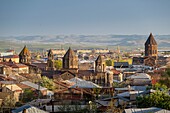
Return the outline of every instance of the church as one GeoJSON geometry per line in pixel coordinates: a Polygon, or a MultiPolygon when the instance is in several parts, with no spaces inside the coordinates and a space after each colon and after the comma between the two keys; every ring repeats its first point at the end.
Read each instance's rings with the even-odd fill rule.
{"type": "Polygon", "coordinates": [[[145,56],[143,57],[134,57],[133,60],[133,65],[142,65],[144,64],[146,66],[157,67],[158,61],[158,46],[156,41],[153,35],[152,34],[151,32],[148,38],[145,43],[145,56]]]}
{"type": "Polygon", "coordinates": [[[62,69],[60,70],[55,70],[54,65],[53,54],[51,50],[50,50],[48,54],[47,67],[48,70],[52,70],[56,73],[54,74],[53,75],[53,79],[55,79],[59,81],[66,80],[68,80],[72,78],[76,77],[89,81],[91,81],[101,86],[104,86],[111,87],[113,82],[113,75],[111,74],[106,73],[105,68],[105,61],[104,61],[102,56],[100,54],[98,57],[95,62],[95,70],[79,70],[78,65],[78,58],[74,51],[70,48],[69,48],[65,54],[63,58],[62,65],[62,69]]]}

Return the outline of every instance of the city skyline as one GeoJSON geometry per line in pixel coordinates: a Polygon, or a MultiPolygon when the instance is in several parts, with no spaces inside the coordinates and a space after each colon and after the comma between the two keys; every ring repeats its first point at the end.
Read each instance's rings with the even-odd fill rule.
{"type": "Polygon", "coordinates": [[[72,1],[60,0],[52,0],[48,1],[44,0],[35,0],[37,1],[31,0],[27,1],[19,0],[12,1],[8,0],[0,0],[0,36],[7,36],[30,35],[58,35],[62,34],[66,35],[75,34],[82,35],[105,35],[109,34],[132,35],[130,34],[148,35],[151,31],[155,35],[166,35],[170,34],[169,32],[170,28],[170,9],[169,4],[170,6],[170,1],[166,0],[163,1],[159,0],[149,0],[151,1],[143,0],[133,0],[127,1],[121,0],[106,0],[108,1],[100,0],[92,0],[94,1],[88,0],[84,1],[76,0],[72,1]]]}

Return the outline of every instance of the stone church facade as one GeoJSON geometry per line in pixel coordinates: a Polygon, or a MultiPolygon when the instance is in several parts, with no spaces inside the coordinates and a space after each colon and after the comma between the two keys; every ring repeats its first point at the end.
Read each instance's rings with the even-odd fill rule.
{"type": "Polygon", "coordinates": [[[107,74],[105,70],[106,64],[105,66],[105,61],[104,61],[102,56],[100,54],[98,57],[95,62],[95,70],[79,70],[78,65],[78,58],[75,53],[70,47],[64,56],[63,59],[63,66],[61,70],[57,70],[56,73],[57,73],[54,77],[54,79],[63,80],[67,80],[74,77],[78,77],[88,81],[91,81],[101,86],[110,86],[108,87],[112,86],[113,80],[113,74],[107,74]]]}
{"type": "Polygon", "coordinates": [[[153,35],[152,34],[151,32],[148,38],[145,43],[145,56],[143,57],[134,57],[133,60],[133,64],[136,65],[143,65],[143,64],[147,66],[155,67],[157,66],[158,58],[158,46],[156,41],[153,35]]]}

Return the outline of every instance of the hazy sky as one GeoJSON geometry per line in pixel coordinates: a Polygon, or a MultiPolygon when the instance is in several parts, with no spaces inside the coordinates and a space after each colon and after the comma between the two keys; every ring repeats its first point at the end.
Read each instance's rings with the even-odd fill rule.
{"type": "Polygon", "coordinates": [[[13,35],[46,35],[69,34],[129,34],[144,34],[148,35],[151,31],[154,34],[170,34],[170,0],[0,0],[0,36],[13,35]]]}

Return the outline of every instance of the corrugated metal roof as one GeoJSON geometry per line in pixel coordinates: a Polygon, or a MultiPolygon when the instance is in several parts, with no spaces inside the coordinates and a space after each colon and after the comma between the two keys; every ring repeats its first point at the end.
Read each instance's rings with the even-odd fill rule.
{"type": "Polygon", "coordinates": [[[34,83],[27,81],[23,81],[25,82],[20,82],[23,84],[31,87],[38,90],[47,90],[48,89],[41,86],[40,85],[40,89],[39,89],[39,85],[38,84],[34,84],[34,83]]]}
{"type": "Polygon", "coordinates": [[[25,105],[23,106],[22,106],[14,110],[12,110],[12,113],[23,113],[23,110],[26,110],[26,113],[49,113],[33,106],[29,105],[25,105]]]}
{"type": "Polygon", "coordinates": [[[150,75],[149,75],[145,73],[137,73],[134,75],[132,75],[126,78],[131,79],[147,79],[151,80],[151,79],[150,75]]]}
{"type": "Polygon", "coordinates": [[[114,66],[129,66],[129,63],[127,62],[114,62],[114,66]]]}
{"type": "Polygon", "coordinates": [[[125,113],[170,113],[170,111],[168,110],[163,109],[155,107],[150,107],[152,108],[133,108],[125,109],[125,113]]]}
{"type": "Polygon", "coordinates": [[[73,82],[76,83],[72,86],[70,87],[72,88],[77,88],[75,87],[84,88],[100,88],[102,87],[90,81],[88,81],[75,77],[67,81],[73,82]]]}

